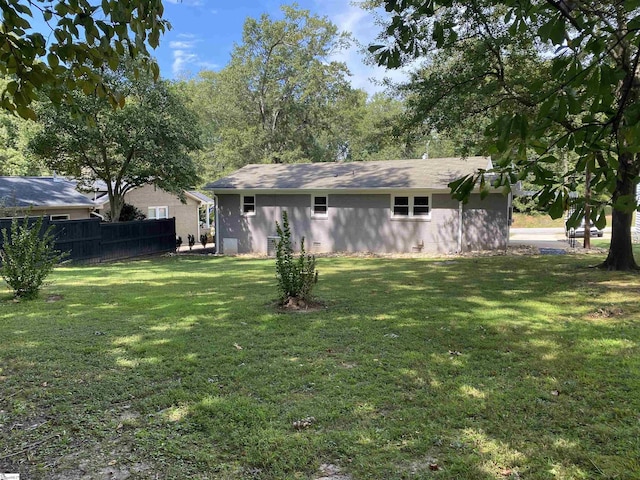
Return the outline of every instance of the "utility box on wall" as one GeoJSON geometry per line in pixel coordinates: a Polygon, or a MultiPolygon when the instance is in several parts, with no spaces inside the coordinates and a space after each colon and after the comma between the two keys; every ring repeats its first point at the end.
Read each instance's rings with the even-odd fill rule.
{"type": "Polygon", "coordinates": [[[222,243],[222,253],[225,255],[238,255],[238,238],[223,238],[222,243]]]}

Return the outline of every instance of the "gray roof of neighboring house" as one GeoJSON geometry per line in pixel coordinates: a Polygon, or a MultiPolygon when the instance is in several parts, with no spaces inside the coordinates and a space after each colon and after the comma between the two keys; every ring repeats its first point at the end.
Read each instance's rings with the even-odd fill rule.
{"type": "Polygon", "coordinates": [[[213,190],[256,189],[272,190],[283,189],[302,189],[321,190],[344,189],[448,189],[447,184],[456,179],[479,170],[492,168],[491,160],[487,157],[469,157],[467,158],[445,158],[337,163],[277,164],[254,164],[248,165],[228,176],[206,185],[204,189],[213,190]]]}
{"type": "Polygon", "coordinates": [[[7,207],[26,207],[30,206],[39,207],[94,207],[93,201],[75,189],[75,182],[59,177],[20,177],[6,176],[0,178],[0,201],[7,207]]]}
{"type": "Polygon", "coordinates": [[[211,198],[204,194],[197,191],[192,190],[188,190],[187,193],[201,201],[203,203],[213,204],[215,200],[211,198]]]}

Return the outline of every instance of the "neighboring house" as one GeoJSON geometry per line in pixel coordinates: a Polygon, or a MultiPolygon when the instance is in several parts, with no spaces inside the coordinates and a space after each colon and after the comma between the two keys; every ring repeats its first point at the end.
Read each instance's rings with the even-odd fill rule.
{"type": "Polygon", "coordinates": [[[275,221],[281,222],[281,211],[287,210],[293,237],[298,249],[300,237],[305,237],[305,248],[312,252],[456,252],[487,249],[505,249],[508,243],[511,196],[492,191],[483,201],[477,191],[473,193],[467,204],[451,199],[448,183],[467,174],[492,167],[491,159],[483,157],[471,157],[466,159],[455,158],[339,163],[248,165],[230,175],[207,185],[205,189],[212,191],[216,204],[216,243],[220,245],[219,253],[272,253],[276,232],[275,221]]]}
{"type": "Polygon", "coordinates": [[[75,189],[76,183],[57,176],[47,177],[21,177],[5,176],[0,178],[0,216],[22,215],[30,209],[32,215],[47,215],[53,220],[72,220],[90,218],[95,206],[94,202],[75,189]]]}
{"type": "MultiPolygon", "coordinates": [[[[196,191],[184,191],[186,203],[182,203],[178,196],[153,185],[144,185],[125,193],[125,202],[136,207],[149,219],[176,218],[176,235],[181,237],[186,245],[188,234],[194,235],[198,241],[202,233],[210,234],[209,210],[214,200],[196,191]],[[200,221],[200,209],[205,209],[204,220],[200,221]]],[[[95,182],[93,191],[89,195],[96,198],[101,214],[105,215],[109,210],[109,201],[104,182],[95,182]]]]}

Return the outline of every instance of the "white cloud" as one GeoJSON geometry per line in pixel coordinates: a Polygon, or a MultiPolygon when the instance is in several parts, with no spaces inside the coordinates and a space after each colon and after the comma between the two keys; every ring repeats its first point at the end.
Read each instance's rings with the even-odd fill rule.
{"type": "Polygon", "coordinates": [[[197,52],[197,45],[203,41],[196,36],[189,33],[181,33],[176,36],[181,40],[174,40],[169,42],[169,46],[172,51],[173,60],[172,65],[172,72],[174,76],[189,72],[192,69],[200,70],[203,69],[214,69],[218,67],[216,64],[202,59],[197,52]]]}
{"type": "Polygon", "coordinates": [[[197,7],[199,6],[203,6],[204,4],[203,0],[166,0],[170,3],[175,4],[181,4],[187,6],[193,6],[197,7]]]}
{"type": "Polygon", "coordinates": [[[171,41],[169,44],[170,48],[174,50],[178,50],[191,49],[195,47],[196,42],[180,41],[171,41]]]}
{"type": "Polygon", "coordinates": [[[376,24],[376,18],[374,13],[365,10],[356,5],[350,4],[342,0],[316,0],[317,7],[322,14],[327,15],[332,22],[338,27],[339,31],[344,31],[350,33],[356,41],[354,45],[345,50],[336,53],[329,59],[344,62],[352,74],[351,83],[354,88],[362,89],[371,95],[384,90],[382,83],[385,78],[398,82],[407,79],[412,66],[392,70],[365,63],[366,55],[363,51],[370,44],[374,43],[377,35],[381,32],[382,27],[376,24]]]}

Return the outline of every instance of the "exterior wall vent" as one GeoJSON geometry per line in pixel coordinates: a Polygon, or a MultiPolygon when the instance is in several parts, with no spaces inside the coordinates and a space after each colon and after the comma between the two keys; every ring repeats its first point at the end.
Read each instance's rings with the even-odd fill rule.
{"type": "Polygon", "coordinates": [[[268,236],[267,239],[267,255],[270,257],[274,257],[276,256],[277,246],[278,241],[279,243],[280,238],[279,236],[268,236]]]}

